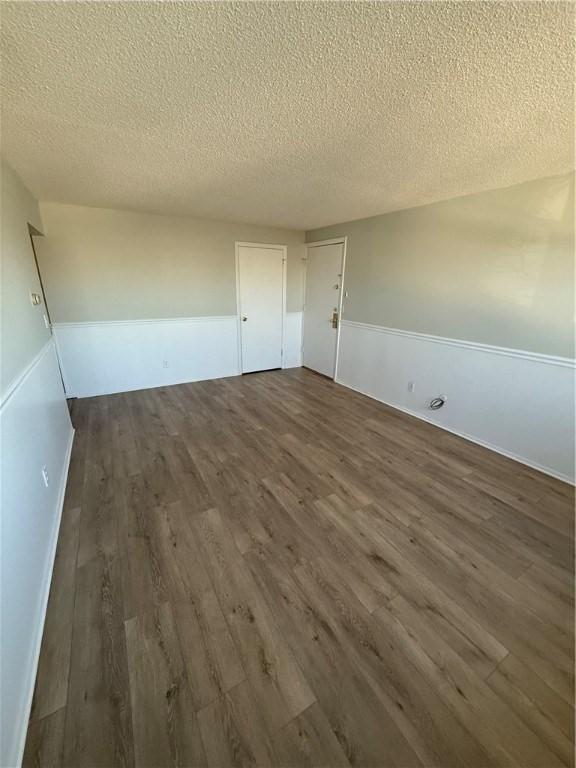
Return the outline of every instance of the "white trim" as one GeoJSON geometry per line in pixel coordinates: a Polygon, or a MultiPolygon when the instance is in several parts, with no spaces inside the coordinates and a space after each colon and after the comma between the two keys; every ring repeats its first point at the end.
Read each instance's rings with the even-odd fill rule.
{"type": "Polygon", "coordinates": [[[286,323],[286,330],[284,336],[284,353],[282,363],[282,369],[298,367],[302,367],[302,329],[303,311],[287,311],[285,315],[286,323]]]}
{"type": "Polygon", "coordinates": [[[40,653],[51,585],[64,502],[75,431],[72,427],[64,461],[64,466],[61,478],[57,506],[57,514],[51,537],[47,571],[43,580],[44,587],[41,604],[41,619],[34,645],[33,656],[33,673],[30,678],[30,682],[25,709],[25,716],[22,723],[22,731],[20,735],[17,756],[17,765],[20,766],[23,758],[28,727],[33,698],[40,653]]]}
{"type": "Polygon", "coordinates": [[[339,306],[338,317],[338,322],[335,357],[334,376],[335,381],[337,374],[340,350],[341,329],[344,292],[345,273],[347,249],[347,237],[343,237],[343,249],[341,270],[340,290],[338,308],[339,306]]]}
{"type": "Polygon", "coordinates": [[[286,334],[287,320],[286,316],[287,296],[287,246],[283,246],[282,269],[282,326],[281,349],[281,368],[284,368],[286,359],[286,334]]]}
{"type": "Polygon", "coordinates": [[[235,277],[236,299],[236,316],[235,316],[237,332],[237,366],[239,375],[242,375],[242,342],[241,319],[240,292],[240,281],[239,254],[240,242],[235,242],[235,277]]]}
{"type": "Polygon", "coordinates": [[[310,242],[305,244],[307,248],[310,247],[316,247],[335,244],[345,243],[347,236],[333,238],[320,241],[316,241],[310,242]]]}
{"type": "Polygon", "coordinates": [[[242,336],[240,278],[239,251],[240,247],[249,248],[264,248],[282,251],[282,320],[281,343],[281,368],[284,368],[286,338],[285,340],[286,326],[287,270],[287,245],[277,244],[266,244],[254,242],[235,241],[235,247],[236,300],[237,310],[237,316],[236,314],[238,333],[238,369],[241,376],[243,374],[242,353],[242,336]]]}
{"type": "Polygon", "coordinates": [[[509,357],[520,358],[536,362],[570,368],[576,368],[576,360],[570,358],[550,355],[519,349],[501,347],[483,343],[438,336],[423,333],[347,320],[342,320],[341,325],[368,330],[379,333],[403,336],[420,340],[452,346],[466,348],[509,357]]]}
{"type": "Polygon", "coordinates": [[[5,407],[12,396],[15,392],[24,382],[36,366],[47,353],[54,343],[54,339],[51,335],[44,345],[36,355],[22,371],[11,381],[2,397],[0,404],[0,411],[5,407]]]}
{"type": "Polygon", "coordinates": [[[210,315],[204,316],[163,318],[151,318],[145,319],[123,320],[88,321],[78,322],[63,322],[53,323],[52,328],[65,328],[84,327],[101,326],[130,325],[164,323],[186,324],[200,322],[212,322],[227,321],[231,319],[235,319],[237,315],[216,316],[210,315]]]}
{"type": "Polygon", "coordinates": [[[262,243],[253,241],[249,242],[241,241],[235,241],[235,245],[238,247],[267,248],[265,249],[281,249],[287,251],[287,245],[283,244],[273,243],[262,243]]]}
{"type": "MultiPolygon", "coordinates": [[[[304,277],[304,293],[303,316],[303,333],[305,328],[304,317],[306,309],[306,295],[307,281],[308,259],[308,249],[318,247],[330,245],[343,244],[341,267],[340,285],[338,301],[338,322],[335,353],[333,379],[335,382],[337,374],[340,346],[340,342],[342,319],[342,314],[344,291],[347,245],[347,236],[328,239],[321,241],[317,241],[305,244],[306,248],[306,267],[304,277]]],[[[303,354],[304,336],[302,339],[302,356],[303,354]]]]}
{"type": "Polygon", "coordinates": [[[543,465],[525,458],[515,453],[506,450],[493,444],[452,428],[442,425],[421,413],[372,395],[358,388],[335,379],[335,383],[394,409],[431,424],[441,430],[448,432],[520,463],[571,485],[575,485],[574,479],[543,465]]]}
{"type": "Polygon", "coordinates": [[[241,374],[235,372],[233,373],[213,376],[209,379],[203,378],[186,378],[167,381],[148,386],[130,386],[120,390],[114,389],[109,391],[93,390],[83,390],[80,392],[71,391],[67,396],[69,398],[76,398],[80,399],[112,395],[114,394],[141,391],[147,389],[153,389],[164,388],[205,381],[214,381],[224,378],[230,378],[241,374]]]}

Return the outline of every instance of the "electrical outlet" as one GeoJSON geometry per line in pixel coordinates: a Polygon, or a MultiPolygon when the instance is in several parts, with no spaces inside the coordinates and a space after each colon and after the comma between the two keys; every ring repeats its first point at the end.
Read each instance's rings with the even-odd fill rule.
{"type": "Polygon", "coordinates": [[[415,389],[415,384],[413,381],[409,381],[407,387],[408,392],[413,393],[415,389]]]}
{"type": "Polygon", "coordinates": [[[47,466],[42,467],[42,473],[41,471],[43,481],[46,488],[48,488],[49,484],[49,477],[48,473],[47,466]]]}
{"type": "Polygon", "coordinates": [[[167,360],[163,360],[163,368],[167,369],[169,366],[168,362],[167,360]]]}

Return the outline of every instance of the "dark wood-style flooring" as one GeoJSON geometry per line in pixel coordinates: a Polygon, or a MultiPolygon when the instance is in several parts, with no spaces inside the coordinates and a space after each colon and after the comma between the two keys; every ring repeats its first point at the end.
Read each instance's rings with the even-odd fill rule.
{"type": "Polygon", "coordinates": [[[74,402],[75,441],[26,749],[24,765],[84,767],[163,766],[399,766],[530,766],[544,768],[573,764],[573,496],[569,486],[307,372],[298,369],[80,400],[74,402]]]}

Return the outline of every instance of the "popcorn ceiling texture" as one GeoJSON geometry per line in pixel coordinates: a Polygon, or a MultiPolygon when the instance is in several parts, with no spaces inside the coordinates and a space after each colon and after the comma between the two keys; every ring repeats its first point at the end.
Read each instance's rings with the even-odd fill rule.
{"type": "Polygon", "coordinates": [[[573,4],[550,2],[282,2],[276,3],[2,2],[3,97],[3,153],[38,199],[307,229],[567,172],[573,165],[573,4]]]}

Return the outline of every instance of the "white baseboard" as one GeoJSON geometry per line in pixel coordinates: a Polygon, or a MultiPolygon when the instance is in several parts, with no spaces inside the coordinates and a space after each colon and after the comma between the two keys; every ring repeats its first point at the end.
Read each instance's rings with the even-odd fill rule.
{"type": "Polygon", "coordinates": [[[57,543],[74,432],[71,424],[60,377],[54,342],[50,340],[11,388],[0,409],[2,436],[1,475],[2,523],[2,557],[1,601],[3,639],[0,659],[2,708],[0,765],[10,767],[20,765],[23,753],[57,543]],[[47,471],[48,485],[43,484],[42,468],[47,471]]]}
{"type": "Polygon", "coordinates": [[[342,321],[340,351],[336,382],[485,447],[566,482],[574,483],[574,360],[436,337],[346,321],[342,321]],[[438,395],[446,395],[446,405],[439,411],[428,410],[428,400],[438,395]],[[408,390],[408,382],[414,382],[414,393],[408,390]]]}
{"type": "Polygon", "coordinates": [[[358,388],[350,386],[335,378],[335,383],[339,384],[360,394],[418,419],[424,421],[462,438],[506,457],[514,460],[524,465],[567,483],[574,485],[574,480],[568,476],[562,474],[534,462],[528,460],[523,457],[465,433],[439,424],[432,418],[402,406],[387,401],[365,392],[358,388]]]}

